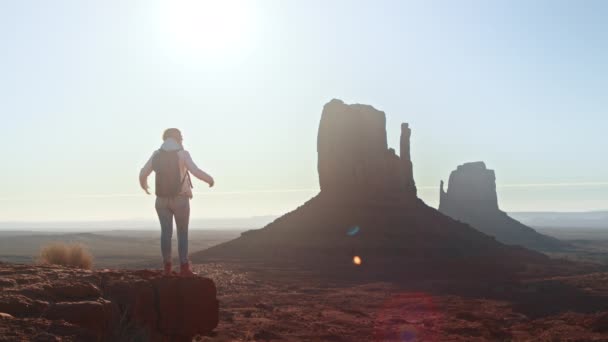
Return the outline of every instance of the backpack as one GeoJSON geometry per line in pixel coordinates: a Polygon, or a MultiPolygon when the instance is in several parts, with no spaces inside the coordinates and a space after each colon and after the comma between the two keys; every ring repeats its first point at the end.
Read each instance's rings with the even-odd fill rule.
{"type": "Polygon", "coordinates": [[[190,183],[189,173],[187,171],[183,179],[181,178],[180,171],[178,150],[172,151],[167,151],[160,149],[155,155],[152,162],[152,167],[155,172],[155,195],[161,197],[174,197],[181,193],[182,189],[182,185],[187,177],[190,183]]]}

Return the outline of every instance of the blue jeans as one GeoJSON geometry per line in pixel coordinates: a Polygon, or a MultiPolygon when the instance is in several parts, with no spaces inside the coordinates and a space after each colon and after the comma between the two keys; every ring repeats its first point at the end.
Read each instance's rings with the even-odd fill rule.
{"type": "Polygon", "coordinates": [[[178,253],[181,264],[188,262],[188,230],[190,211],[190,207],[189,198],[185,196],[179,195],[174,197],[157,197],[155,206],[159,219],[161,227],[161,250],[163,259],[165,263],[171,262],[172,256],[171,248],[173,228],[173,221],[175,217],[178,242],[178,253]]]}

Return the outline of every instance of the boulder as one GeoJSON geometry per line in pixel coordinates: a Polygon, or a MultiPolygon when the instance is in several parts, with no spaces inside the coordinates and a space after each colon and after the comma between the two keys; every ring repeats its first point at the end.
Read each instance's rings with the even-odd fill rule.
{"type": "Polygon", "coordinates": [[[216,297],[216,288],[214,283],[210,279],[199,277],[190,277],[186,278],[172,277],[155,278],[153,282],[157,296],[159,319],[158,326],[162,334],[166,336],[172,336],[176,338],[183,337],[189,337],[211,331],[218,325],[219,321],[218,313],[219,309],[219,303],[216,297]]]}

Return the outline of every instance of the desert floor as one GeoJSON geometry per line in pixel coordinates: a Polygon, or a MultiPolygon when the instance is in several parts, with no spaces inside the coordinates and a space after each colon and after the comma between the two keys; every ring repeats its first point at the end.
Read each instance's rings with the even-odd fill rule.
{"type": "MultiPolygon", "coordinates": [[[[257,267],[249,268],[227,264],[205,264],[194,267],[198,273],[213,278],[217,284],[220,303],[220,325],[212,335],[200,338],[206,341],[290,340],[307,341],[608,341],[608,311],[591,313],[580,312],[576,306],[564,307],[564,311],[547,313],[529,311],[521,303],[471,296],[448,295],[409,289],[385,282],[358,284],[337,283],[318,279],[314,273],[294,270],[274,270],[257,267]]],[[[603,298],[608,290],[608,274],[597,273],[590,275],[538,280],[539,283],[567,284],[603,298]]],[[[537,291],[546,291],[539,287],[537,291]]]]}
{"type": "MultiPolygon", "coordinates": [[[[470,294],[466,295],[428,290],[385,282],[337,282],[324,279],[314,272],[297,269],[278,270],[256,265],[235,265],[227,263],[193,265],[196,272],[213,279],[217,285],[220,304],[220,324],[213,334],[198,339],[209,341],[283,340],[302,341],[608,341],[608,304],[603,306],[608,296],[608,272],[549,279],[535,279],[518,293],[526,293],[523,301],[470,294]],[[576,291],[561,291],[561,286],[568,286],[576,291]]],[[[123,231],[88,233],[66,233],[0,232],[0,261],[32,263],[41,246],[55,241],[83,243],[91,248],[96,260],[96,268],[157,268],[160,259],[158,231],[123,231]]],[[[575,243],[577,247],[570,253],[553,256],[604,263],[608,254],[608,236],[602,232],[587,232],[583,235],[578,231],[545,229],[545,232],[575,243]]],[[[235,231],[191,231],[191,251],[197,251],[236,237],[241,232],[235,231]]],[[[447,286],[457,285],[445,279],[447,286]]]]}

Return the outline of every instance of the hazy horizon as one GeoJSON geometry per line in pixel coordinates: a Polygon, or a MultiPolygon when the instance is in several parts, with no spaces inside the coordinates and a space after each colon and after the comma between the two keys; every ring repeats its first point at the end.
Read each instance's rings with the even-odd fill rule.
{"type": "MultiPolygon", "coordinates": [[[[159,231],[159,224],[155,218],[147,218],[143,219],[109,220],[87,221],[0,221],[0,232],[16,232],[29,233],[48,232],[71,233],[119,231],[159,231]]],[[[591,211],[587,212],[508,212],[509,215],[521,222],[532,227],[557,229],[564,228],[576,232],[588,229],[597,230],[608,230],[608,211],[591,211]]],[[[198,230],[245,230],[262,228],[282,215],[269,215],[271,216],[196,218],[192,218],[189,229],[198,230]]]]}
{"type": "Polygon", "coordinates": [[[192,218],[236,218],[280,215],[296,208],[318,192],[316,165],[316,134],[323,104],[336,97],[348,103],[366,103],[386,112],[389,146],[398,147],[400,122],[408,122],[412,129],[412,157],[419,198],[437,208],[440,183],[461,163],[482,160],[496,172],[500,209],[511,212],[608,210],[608,160],[604,158],[606,146],[608,73],[605,16],[608,4],[592,0],[579,7],[564,1],[457,2],[425,1],[216,1],[108,1],[101,2],[25,1],[0,3],[0,36],[6,48],[0,58],[0,110],[4,130],[0,150],[5,160],[0,176],[0,221],[82,221],[155,220],[153,198],[140,191],[136,175],[158,145],[163,128],[178,127],[184,132],[185,146],[202,169],[214,176],[217,184],[212,190],[201,182],[195,182],[192,218]]]}

